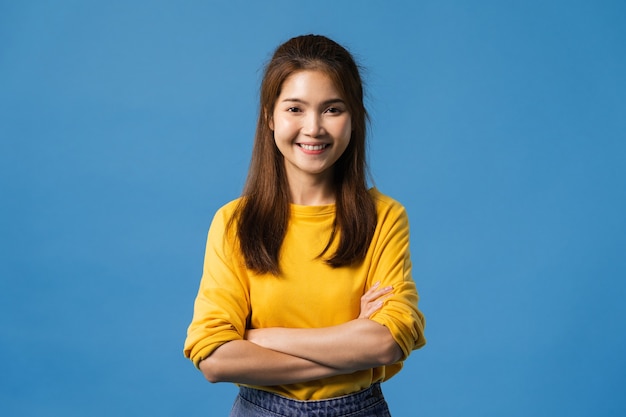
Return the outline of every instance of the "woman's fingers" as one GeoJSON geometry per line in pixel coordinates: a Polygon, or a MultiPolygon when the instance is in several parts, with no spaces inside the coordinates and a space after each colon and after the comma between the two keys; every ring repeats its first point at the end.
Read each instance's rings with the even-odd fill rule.
{"type": "Polygon", "coordinates": [[[380,287],[380,283],[377,283],[369,289],[362,297],[361,299],[369,302],[377,299],[384,295],[390,293],[393,289],[393,287],[389,286],[384,287],[380,287]]]}
{"type": "Polygon", "coordinates": [[[392,286],[380,287],[380,282],[376,282],[361,298],[361,310],[358,318],[369,318],[372,314],[380,309],[383,305],[385,300],[390,296],[393,289],[392,286]]]}

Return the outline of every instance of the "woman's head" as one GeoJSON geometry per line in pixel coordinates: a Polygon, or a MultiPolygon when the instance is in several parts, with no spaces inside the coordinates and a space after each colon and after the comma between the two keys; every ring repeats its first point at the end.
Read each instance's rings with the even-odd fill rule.
{"type": "Polygon", "coordinates": [[[363,102],[363,86],[358,67],[350,53],[343,47],[329,38],[318,35],[306,35],[293,38],[278,47],[266,67],[260,90],[260,109],[251,169],[258,168],[257,174],[274,176],[273,180],[281,182],[281,188],[286,185],[282,156],[274,143],[271,122],[272,115],[283,84],[287,78],[298,71],[307,70],[321,71],[329,77],[344,100],[351,117],[352,131],[349,144],[341,158],[337,162],[334,168],[336,185],[343,182],[345,175],[356,175],[359,181],[365,182],[366,163],[365,144],[367,114],[363,102]]]}
{"type": "Polygon", "coordinates": [[[351,54],[343,47],[329,38],[319,35],[305,35],[293,38],[278,47],[269,63],[266,67],[261,87],[260,97],[263,122],[267,125],[280,92],[280,88],[287,77],[299,70],[318,70],[327,74],[335,84],[347,104],[353,120],[354,130],[365,131],[366,112],[363,103],[363,88],[359,70],[351,54]]]}

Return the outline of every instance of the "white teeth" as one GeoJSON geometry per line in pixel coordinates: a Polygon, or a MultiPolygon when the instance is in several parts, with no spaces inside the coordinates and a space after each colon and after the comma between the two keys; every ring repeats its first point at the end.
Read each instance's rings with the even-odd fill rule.
{"type": "Polygon", "coordinates": [[[324,149],[327,145],[325,144],[317,145],[299,144],[299,146],[307,150],[314,151],[316,151],[324,149]]]}

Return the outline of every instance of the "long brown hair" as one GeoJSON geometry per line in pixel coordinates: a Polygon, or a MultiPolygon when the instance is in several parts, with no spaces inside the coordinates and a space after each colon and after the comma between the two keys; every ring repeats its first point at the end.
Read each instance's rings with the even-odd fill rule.
{"type": "Polygon", "coordinates": [[[286,232],[290,214],[290,196],[283,156],[276,146],[270,124],[271,117],[284,80],[296,71],[305,70],[321,70],[329,76],[344,99],[350,112],[353,131],[347,148],[333,167],[336,207],[333,231],[326,247],[320,255],[324,257],[339,232],[339,243],[335,252],[324,261],[332,267],[346,266],[363,261],[370,244],[377,222],[375,204],[367,189],[366,138],[367,113],[363,101],[363,86],[358,67],[350,53],[342,46],[326,37],[318,35],[306,35],[293,38],[278,47],[266,67],[260,91],[260,108],[250,166],[241,201],[231,221],[237,223],[237,234],[247,267],[258,273],[279,274],[279,253],[286,232]]]}

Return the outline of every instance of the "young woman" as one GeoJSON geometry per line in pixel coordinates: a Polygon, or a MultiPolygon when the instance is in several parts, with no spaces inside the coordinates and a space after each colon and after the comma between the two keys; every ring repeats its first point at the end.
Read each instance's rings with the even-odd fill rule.
{"type": "Polygon", "coordinates": [[[359,70],[348,50],[324,36],[311,35],[296,37],[279,46],[265,70],[260,93],[260,111],[250,169],[242,197],[222,207],[216,214],[209,230],[203,273],[184,352],[211,382],[235,382],[241,387],[230,416],[386,416],[390,415],[379,385],[396,374],[411,351],[424,345],[424,319],[417,307],[418,296],[411,274],[408,220],[403,206],[366,184],[366,113],[359,70]]]}

